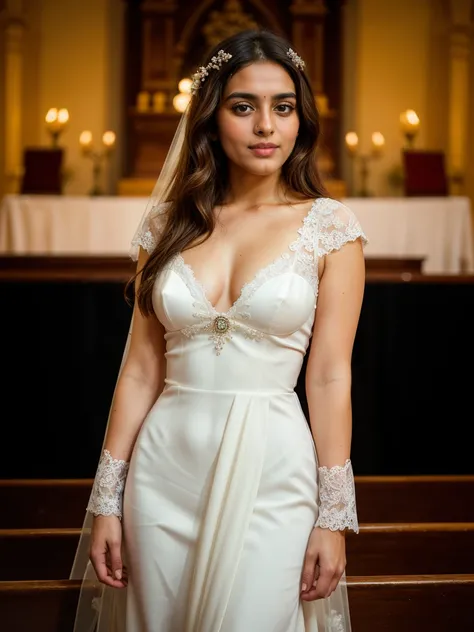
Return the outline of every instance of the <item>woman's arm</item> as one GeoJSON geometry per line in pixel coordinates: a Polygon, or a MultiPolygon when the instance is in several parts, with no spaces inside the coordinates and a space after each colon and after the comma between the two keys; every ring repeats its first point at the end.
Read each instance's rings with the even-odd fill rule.
{"type": "MultiPolygon", "coordinates": [[[[117,383],[111,409],[109,424],[104,446],[117,459],[129,460],[138,433],[145,418],[163,389],[166,368],[165,351],[164,328],[155,316],[143,317],[135,301],[130,344],[128,354],[117,383]]],[[[141,248],[137,268],[142,269],[148,255],[141,248]]],[[[138,275],[135,287],[136,294],[142,275],[138,275]]]]}
{"type": "Polygon", "coordinates": [[[351,360],[354,341],[360,314],[365,282],[365,268],[361,242],[358,240],[344,245],[340,250],[327,255],[320,284],[312,342],[306,372],[306,393],[310,416],[310,423],[317,451],[319,466],[331,467],[344,464],[350,457],[352,414],[351,413],[351,360]]]}
{"type": "Polygon", "coordinates": [[[306,393],[310,417],[310,423],[318,458],[320,503],[318,519],[309,541],[302,578],[302,600],[311,600],[328,596],[335,590],[346,565],[344,533],[345,528],[358,530],[350,455],[352,430],[351,389],[351,363],[352,351],[361,309],[365,283],[365,268],[361,240],[357,240],[344,245],[341,249],[326,256],[320,283],[312,342],[306,372],[306,393]]]}
{"type": "MultiPolygon", "coordinates": [[[[164,329],[155,316],[143,317],[135,301],[133,323],[128,353],[115,389],[104,447],[99,463],[90,500],[87,509],[95,515],[115,515],[121,517],[122,509],[122,495],[130,458],[137,436],[145,418],[164,387],[164,382],[166,366],[165,355],[164,329]]],[[[137,268],[142,269],[148,255],[141,249],[137,268]]],[[[139,287],[141,275],[137,276],[135,294],[139,287]]]]}

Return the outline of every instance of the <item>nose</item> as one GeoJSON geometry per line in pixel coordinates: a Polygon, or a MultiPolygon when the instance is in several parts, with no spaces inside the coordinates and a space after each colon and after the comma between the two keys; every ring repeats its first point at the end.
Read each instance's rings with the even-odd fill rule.
{"type": "Polygon", "coordinates": [[[256,122],[255,131],[257,135],[266,137],[273,134],[273,124],[270,111],[264,110],[262,109],[258,118],[256,122]]]}

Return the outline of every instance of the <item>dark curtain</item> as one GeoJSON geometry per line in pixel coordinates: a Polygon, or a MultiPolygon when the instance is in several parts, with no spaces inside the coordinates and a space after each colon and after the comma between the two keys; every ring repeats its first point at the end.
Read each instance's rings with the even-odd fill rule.
{"type": "MultiPolygon", "coordinates": [[[[474,346],[472,331],[474,319],[474,285],[467,283],[378,283],[368,283],[353,353],[353,460],[355,473],[359,475],[428,474],[474,474],[474,464],[468,432],[473,418],[472,409],[474,346]]],[[[123,299],[123,284],[111,282],[3,282],[1,286],[2,296],[1,324],[4,339],[3,354],[0,478],[88,478],[94,475],[131,316],[131,309],[123,299]]],[[[307,413],[304,391],[304,365],[297,388],[303,407],[307,413]]]]}

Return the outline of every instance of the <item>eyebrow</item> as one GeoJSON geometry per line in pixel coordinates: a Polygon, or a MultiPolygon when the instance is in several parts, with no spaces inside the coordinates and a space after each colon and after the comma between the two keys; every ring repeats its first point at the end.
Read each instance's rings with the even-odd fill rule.
{"type": "MultiPolygon", "coordinates": [[[[233,92],[224,100],[228,101],[232,99],[240,98],[250,100],[257,100],[260,98],[256,95],[251,93],[241,92],[233,92]]],[[[296,94],[293,92],[287,92],[278,94],[271,96],[272,100],[279,100],[292,98],[296,99],[296,94]]]]}

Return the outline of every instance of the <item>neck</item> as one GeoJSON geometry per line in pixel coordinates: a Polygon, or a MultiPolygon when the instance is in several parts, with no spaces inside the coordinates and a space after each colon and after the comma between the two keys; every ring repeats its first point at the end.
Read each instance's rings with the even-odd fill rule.
{"type": "Polygon", "coordinates": [[[279,170],[266,176],[259,175],[255,175],[241,169],[235,165],[229,165],[229,189],[226,201],[229,204],[241,204],[247,206],[257,206],[263,204],[274,204],[284,202],[284,190],[281,183],[280,178],[281,171],[279,170]]]}

